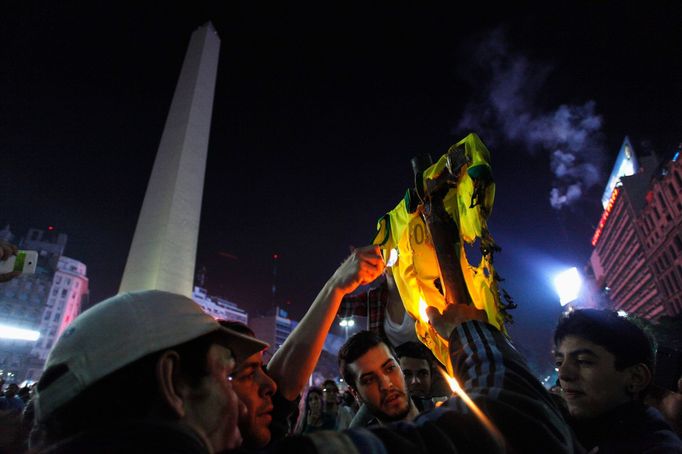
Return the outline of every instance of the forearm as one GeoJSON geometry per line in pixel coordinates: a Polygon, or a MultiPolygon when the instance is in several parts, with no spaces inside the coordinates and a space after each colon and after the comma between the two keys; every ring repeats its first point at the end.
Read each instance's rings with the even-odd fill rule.
{"type": "MultiPolygon", "coordinates": [[[[469,321],[458,326],[452,333],[450,340],[450,353],[453,369],[462,387],[492,421],[502,434],[509,449],[516,452],[527,452],[537,450],[544,452],[559,452],[573,450],[573,441],[570,431],[548,393],[527,367],[526,362],[503,335],[491,325],[478,321],[469,321]]],[[[459,407],[463,406],[462,400],[456,400],[459,407]]]]}
{"type": "Polygon", "coordinates": [[[268,373],[276,382],[282,396],[289,400],[293,400],[300,394],[316,365],[324,345],[325,340],[334,320],[344,294],[336,286],[333,276],[324,286],[301,321],[274,355],[268,364],[268,373]]]}

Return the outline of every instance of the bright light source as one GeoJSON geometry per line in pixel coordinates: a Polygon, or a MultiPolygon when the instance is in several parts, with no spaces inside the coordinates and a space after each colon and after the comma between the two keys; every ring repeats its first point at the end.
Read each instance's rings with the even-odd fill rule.
{"type": "Polygon", "coordinates": [[[38,331],[23,329],[5,325],[0,325],[0,338],[9,339],[25,340],[32,341],[36,341],[40,337],[40,333],[38,331]]]}
{"type": "Polygon", "coordinates": [[[628,313],[626,311],[622,310],[618,310],[617,313],[618,316],[623,317],[627,317],[628,315],[628,313]]]}
{"type": "Polygon", "coordinates": [[[563,306],[577,299],[579,294],[582,282],[579,274],[576,268],[574,267],[561,273],[555,277],[554,282],[555,288],[559,296],[561,305],[563,306]]]}
{"type": "Polygon", "coordinates": [[[340,322],[340,326],[342,327],[346,327],[348,325],[348,321],[346,319],[342,319],[340,322]]]}
{"type": "Polygon", "coordinates": [[[390,250],[389,257],[386,263],[386,267],[390,267],[394,266],[398,259],[398,250],[394,248],[390,250]]]}
{"type": "Polygon", "coordinates": [[[355,324],[354,320],[351,318],[343,318],[339,323],[341,327],[350,328],[354,326],[355,324]]]}
{"type": "Polygon", "coordinates": [[[427,306],[426,302],[424,301],[423,297],[420,296],[419,301],[419,315],[422,321],[426,323],[430,322],[429,321],[426,310],[427,306]]]}
{"type": "Polygon", "coordinates": [[[349,327],[353,327],[355,324],[354,320],[353,319],[349,319],[347,322],[347,326],[349,327]]]}

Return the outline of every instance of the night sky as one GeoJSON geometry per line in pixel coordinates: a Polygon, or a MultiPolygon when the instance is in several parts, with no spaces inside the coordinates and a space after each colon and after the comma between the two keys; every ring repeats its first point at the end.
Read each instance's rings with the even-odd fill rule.
{"type": "Polygon", "coordinates": [[[4,5],[0,26],[0,221],[22,235],[28,227],[54,227],[70,236],[66,254],[87,264],[92,298],[97,301],[116,293],[151,169],[191,31],[211,19],[222,41],[208,158],[197,263],[206,267],[208,291],[233,300],[253,314],[272,305],[272,254],[278,253],[276,302],[288,307],[294,319],[302,315],[318,291],[352,247],[371,242],[378,217],[395,206],[412,180],[410,157],[429,152],[434,159],[473,129],[491,149],[497,194],[489,228],[503,249],[495,263],[517,305],[511,333],[535,363],[548,360],[549,334],[561,309],[551,284],[552,274],[568,266],[584,267],[590,252],[589,241],[601,212],[599,200],[620,144],[628,134],[639,156],[652,151],[669,159],[682,139],[682,37],[682,7],[675,1],[650,4],[622,2],[573,2],[501,7],[494,3],[465,8],[431,9],[402,2],[352,6],[347,3],[266,7],[258,2],[190,2],[185,8],[156,3],[14,2],[4,5]]]}

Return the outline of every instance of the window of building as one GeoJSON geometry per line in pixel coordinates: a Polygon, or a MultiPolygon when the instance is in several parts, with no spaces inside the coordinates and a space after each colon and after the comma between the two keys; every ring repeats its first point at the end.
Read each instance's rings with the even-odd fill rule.
{"type": "Polygon", "coordinates": [[[675,171],[676,172],[673,172],[674,177],[678,187],[682,187],[682,180],[680,177],[679,172],[675,171]]]}
{"type": "Polygon", "coordinates": [[[63,290],[62,288],[61,294],[61,298],[65,298],[67,295],[68,291],[65,287],[63,290]]]}

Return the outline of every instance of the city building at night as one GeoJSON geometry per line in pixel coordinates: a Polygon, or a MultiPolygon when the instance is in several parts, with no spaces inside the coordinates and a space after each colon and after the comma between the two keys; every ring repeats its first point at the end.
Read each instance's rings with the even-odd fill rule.
{"type": "Polygon", "coordinates": [[[193,292],[192,299],[208,314],[217,319],[222,320],[237,321],[248,325],[248,313],[244,310],[240,308],[234,303],[219,297],[208,295],[205,289],[200,287],[195,286],[193,292]]]}
{"type": "MultiPolygon", "coordinates": [[[[593,251],[587,269],[596,291],[591,297],[591,306],[606,307],[651,319],[664,315],[675,315],[682,312],[682,166],[676,153],[672,160],[661,162],[653,156],[642,157],[633,174],[619,176],[610,195],[592,240],[593,251]]],[[[624,150],[633,157],[631,161],[637,163],[634,151],[627,138],[619,154],[614,172],[627,166],[623,165],[624,150]]]]}
{"type": "Polygon", "coordinates": [[[270,347],[268,351],[270,357],[283,343],[296,326],[297,322],[288,318],[288,312],[278,307],[274,307],[263,315],[256,317],[252,317],[249,326],[254,332],[257,338],[269,343],[270,347]]]}
{"type": "MultiPolygon", "coordinates": [[[[50,229],[46,231],[32,228],[17,243],[20,249],[38,251],[38,262],[35,274],[22,275],[0,286],[0,325],[11,329],[16,328],[35,333],[36,339],[0,337],[0,374],[11,381],[20,382],[39,378],[45,359],[55,341],[72,320],[80,313],[83,306],[87,305],[89,288],[86,265],[63,255],[67,242],[67,235],[50,229]]],[[[16,242],[7,226],[2,232],[1,239],[16,242]]]]}

